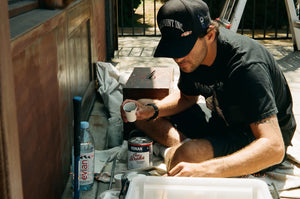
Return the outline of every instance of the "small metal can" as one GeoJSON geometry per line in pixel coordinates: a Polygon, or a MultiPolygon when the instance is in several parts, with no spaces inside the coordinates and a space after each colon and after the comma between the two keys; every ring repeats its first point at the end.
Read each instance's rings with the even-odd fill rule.
{"type": "Polygon", "coordinates": [[[150,139],[146,137],[133,137],[128,140],[128,169],[146,168],[147,167],[152,166],[152,155],[153,157],[152,145],[153,141],[150,139]]]}

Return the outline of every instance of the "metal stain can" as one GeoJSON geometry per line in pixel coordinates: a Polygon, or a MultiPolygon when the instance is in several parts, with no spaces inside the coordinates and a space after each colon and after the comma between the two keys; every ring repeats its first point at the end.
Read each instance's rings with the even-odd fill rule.
{"type": "Polygon", "coordinates": [[[133,137],[128,140],[128,169],[136,169],[145,168],[151,166],[152,166],[153,151],[152,146],[153,141],[149,138],[145,137],[133,137]]]}

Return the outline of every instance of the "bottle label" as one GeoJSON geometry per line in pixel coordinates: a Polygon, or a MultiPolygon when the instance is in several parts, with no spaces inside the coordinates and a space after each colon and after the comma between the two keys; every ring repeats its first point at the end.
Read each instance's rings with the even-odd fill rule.
{"type": "Polygon", "coordinates": [[[94,152],[89,152],[91,153],[81,153],[80,156],[80,186],[88,185],[92,183],[93,183],[94,179],[94,152]]]}

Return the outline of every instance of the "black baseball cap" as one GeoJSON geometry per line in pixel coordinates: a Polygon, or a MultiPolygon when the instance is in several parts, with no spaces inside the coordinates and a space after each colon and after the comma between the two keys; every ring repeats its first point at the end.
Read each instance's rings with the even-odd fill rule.
{"type": "Polygon", "coordinates": [[[209,9],[206,3],[201,0],[169,0],[161,7],[158,13],[157,18],[158,25],[162,36],[154,54],[154,57],[161,57],[180,58],[186,56],[192,49],[198,37],[206,35],[208,27],[211,23],[211,17],[210,19],[209,9]]]}

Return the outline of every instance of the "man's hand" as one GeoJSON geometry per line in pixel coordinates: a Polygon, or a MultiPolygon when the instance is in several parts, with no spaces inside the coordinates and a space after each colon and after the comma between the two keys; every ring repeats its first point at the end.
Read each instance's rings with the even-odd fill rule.
{"type": "Polygon", "coordinates": [[[199,163],[194,163],[180,162],[168,172],[168,176],[183,177],[193,177],[195,173],[197,173],[199,172],[199,168],[197,168],[197,164],[199,163]]]}
{"type": "MultiPolygon", "coordinates": [[[[153,107],[149,106],[145,106],[143,100],[137,100],[139,101],[128,99],[126,99],[122,104],[120,108],[121,115],[122,119],[124,122],[128,122],[128,121],[126,117],[125,110],[124,112],[123,107],[126,103],[131,102],[135,103],[137,106],[137,110],[136,114],[137,120],[141,120],[148,119],[152,116],[153,116],[154,112],[155,112],[153,107]]],[[[145,102],[147,102],[146,100],[145,102]]]]}
{"type": "Polygon", "coordinates": [[[180,162],[167,173],[169,175],[167,176],[182,177],[214,177],[213,173],[212,171],[213,167],[207,168],[205,165],[205,163],[196,163],[180,162]]]}

